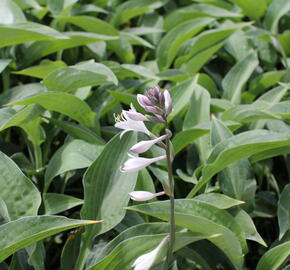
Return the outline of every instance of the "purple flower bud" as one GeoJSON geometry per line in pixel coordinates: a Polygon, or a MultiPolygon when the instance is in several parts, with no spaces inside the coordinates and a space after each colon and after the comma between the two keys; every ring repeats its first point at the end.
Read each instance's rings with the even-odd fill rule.
{"type": "Polygon", "coordinates": [[[164,112],[159,108],[155,106],[154,107],[152,106],[144,106],[144,109],[148,112],[158,115],[159,114],[163,114],[164,112]]]}
{"type": "Polygon", "coordinates": [[[130,150],[131,151],[135,153],[143,153],[150,149],[152,146],[160,142],[168,137],[168,135],[166,134],[151,140],[143,141],[139,142],[131,147],[130,150]]]}
{"type": "Polygon", "coordinates": [[[144,95],[138,94],[137,97],[138,102],[144,109],[144,106],[151,106],[153,105],[149,98],[144,95]]]}
{"type": "Polygon", "coordinates": [[[164,120],[163,116],[159,115],[151,116],[148,115],[147,117],[148,121],[154,122],[157,123],[165,123],[165,118],[164,120]]]}
{"type": "Polygon", "coordinates": [[[166,115],[169,115],[172,110],[172,100],[170,94],[168,90],[165,90],[164,92],[164,96],[165,100],[164,103],[165,107],[166,115]]]}

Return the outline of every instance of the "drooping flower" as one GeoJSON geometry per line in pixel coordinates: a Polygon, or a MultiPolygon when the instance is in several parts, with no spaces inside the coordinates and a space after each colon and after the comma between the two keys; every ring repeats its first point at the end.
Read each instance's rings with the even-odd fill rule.
{"type": "Polygon", "coordinates": [[[153,264],[162,248],[166,245],[169,240],[169,236],[166,236],[160,243],[157,247],[148,253],[142,255],[137,258],[133,264],[132,267],[134,267],[134,270],[149,270],[150,268],[153,264]]]}
{"type": "Polygon", "coordinates": [[[135,121],[146,121],[149,119],[146,116],[138,112],[137,112],[132,103],[131,102],[130,109],[128,111],[124,110],[123,109],[123,114],[128,118],[135,121]]]}
{"type": "Polygon", "coordinates": [[[130,155],[131,158],[127,160],[124,164],[123,168],[120,170],[123,172],[135,172],[140,170],[146,167],[155,162],[166,159],[166,155],[164,155],[157,157],[153,158],[149,158],[135,157],[130,155]]]}
{"type": "Polygon", "coordinates": [[[165,193],[164,191],[156,193],[153,193],[145,191],[134,191],[129,193],[130,198],[135,201],[146,201],[154,198],[158,196],[164,195],[165,193]]]}
{"type": "Polygon", "coordinates": [[[134,113],[134,107],[131,107],[131,111],[123,111],[123,113],[119,116],[114,118],[116,119],[115,127],[125,130],[121,132],[120,136],[122,137],[126,132],[131,131],[135,131],[144,133],[150,136],[151,133],[150,132],[146,127],[143,121],[139,120],[134,120],[131,118],[137,117],[141,117],[142,114],[138,115],[134,113]]]}
{"type": "Polygon", "coordinates": [[[136,153],[143,153],[150,149],[153,145],[165,139],[169,136],[166,134],[154,139],[145,141],[142,141],[136,144],[131,147],[130,151],[136,153]]]}

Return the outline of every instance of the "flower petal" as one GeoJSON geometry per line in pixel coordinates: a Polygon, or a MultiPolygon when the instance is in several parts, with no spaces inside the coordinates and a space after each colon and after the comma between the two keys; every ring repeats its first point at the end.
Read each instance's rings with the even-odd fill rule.
{"type": "Polygon", "coordinates": [[[129,193],[130,198],[135,201],[146,201],[154,198],[158,196],[164,195],[165,194],[164,190],[163,192],[153,193],[146,191],[134,191],[129,193]]]}
{"type": "Polygon", "coordinates": [[[151,164],[160,160],[166,159],[166,155],[165,155],[153,158],[152,158],[132,157],[125,162],[123,167],[121,170],[124,172],[135,172],[140,170],[150,165],[151,164]]]}
{"type": "Polygon", "coordinates": [[[152,140],[142,141],[138,143],[131,147],[130,151],[134,152],[135,153],[143,153],[150,149],[153,145],[165,139],[169,135],[163,135],[157,138],[152,140]]]}
{"type": "Polygon", "coordinates": [[[172,110],[172,100],[170,94],[168,90],[166,90],[162,93],[164,93],[165,102],[164,100],[166,115],[169,115],[172,110]]]}

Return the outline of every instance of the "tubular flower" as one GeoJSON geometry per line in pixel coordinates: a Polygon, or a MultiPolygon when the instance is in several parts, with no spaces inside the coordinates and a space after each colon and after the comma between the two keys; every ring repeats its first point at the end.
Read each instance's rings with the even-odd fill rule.
{"type": "Polygon", "coordinates": [[[147,158],[137,157],[131,156],[131,158],[127,160],[124,164],[123,168],[120,170],[123,172],[135,172],[140,170],[146,167],[155,162],[166,159],[166,155],[163,155],[158,157],[152,158],[147,158]]]}
{"type": "Polygon", "coordinates": [[[150,149],[153,145],[167,138],[169,136],[167,135],[163,135],[155,139],[144,141],[142,141],[138,143],[131,147],[130,151],[136,153],[143,153],[150,149]]]}
{"type": "Polygon", "coordinates": [[[150,252],[142,255],[137,258],[133,264],[132,267],[134,267],[134,270],[149,270],[150,268],[153,264],[162,248],[166,245],[169,240],[169,238],[167,235],[160,243],[157,247],[150,252]]]}
{"type": "Polygon", "coordinates": [[[119,116],[114,118],[116,119],[115,127],[125,130],[121,132],[120,136],[122,137],[126,132],[131,131],[135,131],[144,133],[150,136],[150,131],[146,128],[145,124],[141,121],[132,120],[130,117],[132,117],[132,114],[129,116],[127,111],[125,111],[119,116]]]}
{"type": "Polygon", "coordinates": [[[165,193],[164,191],[157,193],[153,193],[145,191],[134,191],[129,193],[130,198],[135,201],[146,201],[154,198],[158,196],[164,195],[165,193]]]}
{"type": "Polygon", "coordinates": [[[124,115],[128,118],[135,121],[145,121],[149,119],[144,115],[138,112],[137,112],[132,103],[131,103],[129,111],[123,110],[123,115],[124,115]]]}

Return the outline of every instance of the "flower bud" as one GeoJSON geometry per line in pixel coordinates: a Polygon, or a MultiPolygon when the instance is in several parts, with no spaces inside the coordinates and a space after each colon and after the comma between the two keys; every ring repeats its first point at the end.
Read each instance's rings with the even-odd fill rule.
{"type": "Polygon", "coordinates": [[[130,151],[134,152],[135,153],[143,153],[150,149],[153,145],[165,139],[169,136],[167,135],[163,135],[159,137],[152,140],[142,141],[138,143],[131,147],[130,151]]]}
{"type": "Polygon", "coordinates": [[[164,93],[164,99],[165,99],[164,103],[165,107],[166,115],[169,115],[172,110],[172,100],[170,94],[168,90],[165,90],[164,93]]]}
{"type": "Polygon", "coordinates": [[[154,198],[158,196],[164,195],[165,193],[164,191],[157,193],[153,193],[145,191],[134,191],[129,193],[130,198],[135,201],[146,201],[154,198]]]}
{"type": "Polygon", "coordinates": [[[123,168],[120,170],[123,172],[135,172],[140,170],[146,167],[155,162],[166,159],[166,155],[163,155],[158,157],[152,158],[147,158],[137,157],[131,156],[131,158],[127,160],[124,164],[123,168]]]}

